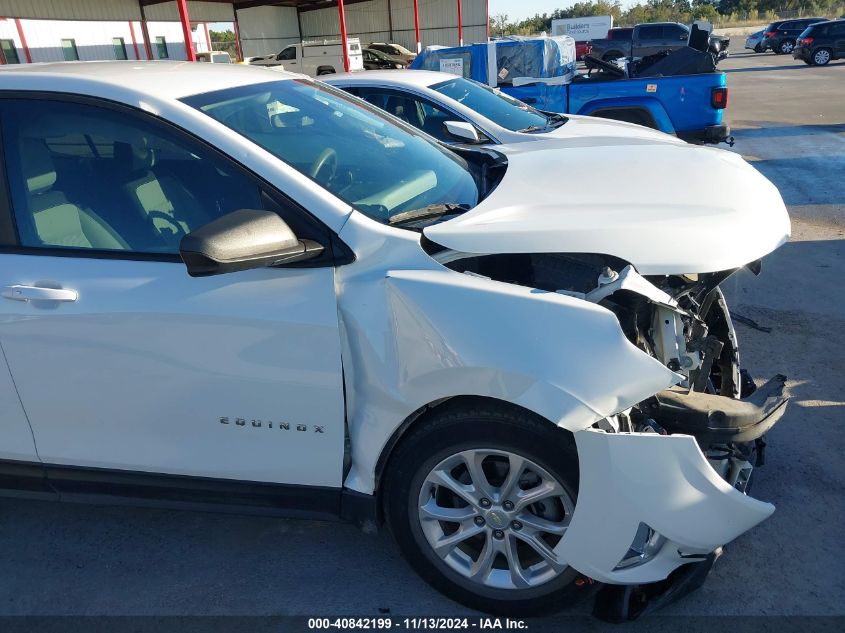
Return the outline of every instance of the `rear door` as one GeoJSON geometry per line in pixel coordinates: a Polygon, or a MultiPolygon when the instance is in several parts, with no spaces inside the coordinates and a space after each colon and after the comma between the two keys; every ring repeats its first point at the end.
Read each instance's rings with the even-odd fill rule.
{"type": "Polygon", "coordinates": [[[829,39],[837,57],[845,57],[845,22],[839,22],[829,25],[828,29],[829,33],[829,39]]]}
{"type": "MultiPolygon", "coordinates": [[[[30,426],[20,402],[17,389],[6,361],[5,351],[0,339],[0,439],[0,481],[2,481],[3,462],[10,460],[16,462],[38,462],[35,446],[30,426]]],[[[15,230],[4,179],[0,179],[0,244],[13,241],[15,230]]],[[[0,275],[6,275],[10,263],[0,251],[0,275]]]]}
{"type": "MultiPolygon", "coordinates": [[[[177,255],[181,236],[217,217],[239,208],[266,208],[282,214],[300,238],[316,239],[331,249],[325,229],[277,191],[204,143],[143,113],[87,99],[30,97],[0,101],[5,162],[16,229],[0,248],[0,340],[43,463],[220,479],[340,488],[345,430],[339,337],[333,268],[329,259],[306,267],[261,269],[211,277],[191,278],[177,255]]],[[[6,450],[26,457],[33,449],[5,367],[0,363],[0,425],[11,430],[6,450]]]]}
{"type": "Polygon", "coordinates": [[[633,51],[634,57],[640,57],[654,54],[661,50],[664,44],[663,35],[663,27],[659,24],[647,24],[637,27],[637,35],[634,43],[636,46],[633,51]]]}

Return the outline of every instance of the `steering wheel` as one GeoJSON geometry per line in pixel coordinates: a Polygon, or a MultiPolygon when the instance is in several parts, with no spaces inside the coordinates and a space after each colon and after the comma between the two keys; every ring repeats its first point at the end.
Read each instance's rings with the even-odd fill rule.
{"type": "Polygon", "coordinates": [[[310,177],[319,182],[325,183],[331,180],[335,175],[337,170],[338,164],[337,154],[335,150],[329,147],[323,150],[312,164],[309,171],[310,177]],[[319,176],[325,169],[331,169],[326,179],[319,178],[319,176]]]}

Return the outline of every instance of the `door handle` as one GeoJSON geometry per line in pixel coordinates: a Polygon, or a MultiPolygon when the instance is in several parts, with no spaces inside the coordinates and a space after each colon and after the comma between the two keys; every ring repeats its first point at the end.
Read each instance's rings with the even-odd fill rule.
{"type": "Polygon", "coordinates": [[[22,285],[12,285],[4,288],[2,292],[2,297],[12,300],[25,302],[34,301],[48,301],[71,302],[78,300],[78,294],[76,290],[22,285]]]}

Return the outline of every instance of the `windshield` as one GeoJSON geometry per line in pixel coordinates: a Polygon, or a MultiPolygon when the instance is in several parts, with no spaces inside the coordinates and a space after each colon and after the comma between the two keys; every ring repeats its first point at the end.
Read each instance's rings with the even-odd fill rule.
{"type": "Polygon", "coordinates": [[[389,119],[380,111],[357,99],[328,86],[303,79],[295,79],[248,85],[184,98],[184,102],[222,123],[264,148],[338,197],[374,219],[388,224],[396,214],[439,205],[451,205],[462,209],[474,207],[480,198],[475,180],[465,160],[407,126],[389,119]]]}
{"type": "Polygon", "coordinates": [[[564,117],[549,117],[516,99],[476,82],[457,77],[432,86],[432,89],[466,106],[502,127],[512,131],[545,131],[565,121],[564,117]]]}

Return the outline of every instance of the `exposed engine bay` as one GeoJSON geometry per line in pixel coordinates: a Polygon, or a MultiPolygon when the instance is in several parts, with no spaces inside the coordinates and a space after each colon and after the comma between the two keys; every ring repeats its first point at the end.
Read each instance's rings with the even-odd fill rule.
{"type": "MultiPolygon", "coordinates": [[[[692,435],[715,472],[739,492],[747,492],[753,468],[764,464],[764,434],[784,415],[787,401],[783,394],[786,378],[779,374],[757,389],[747,372],[740,370],[738,344],[728,307],[719,285],[739,269],[698,275],[640,276],[629,263],[612,256],[589,254],[528,254],[474,255],[441,249],[433,257],[454,271],[593,301],[613,312],[629,341],[683,378],[676,386],[660,392],[625,411],[597,423],[595,427],[609,433],[655,433],[661,435],[692,435]]],[[[707,573],[699,568],[705,564],[708,571],[717,557],[713,554],[700,564],[683,566],[672,574],[684,576],[680,582],[668,583],[658,592],[650,585],[641,585],[641,595],[635,595],[630,586],[611,586],[596,606],[607,610],[605,619],[629,619],[641,613],[632,611],[634,603],[665,603],[700,585],[707,573]]],[[[645,527],[639,543],[633,543],[627,560],[637,562],[659,543],[659,537],[645,527]]],[[[757,275],[761,269],[759,260],[745,267],[757,275]]]]}

